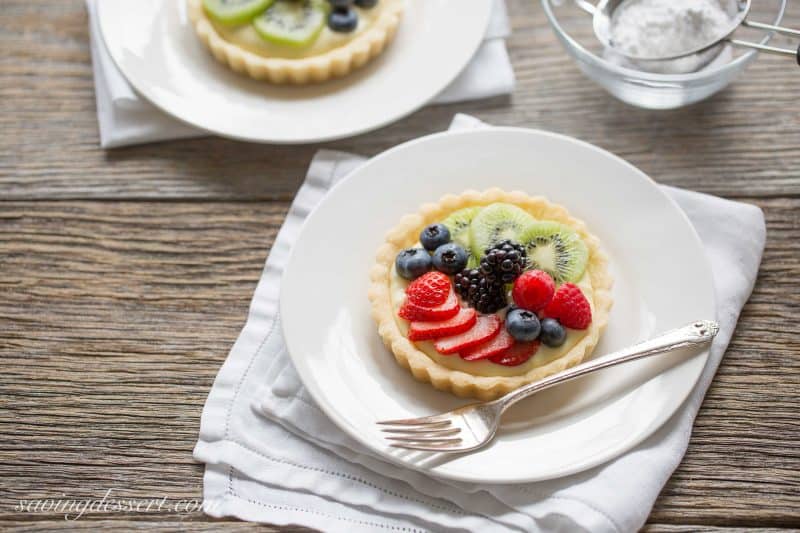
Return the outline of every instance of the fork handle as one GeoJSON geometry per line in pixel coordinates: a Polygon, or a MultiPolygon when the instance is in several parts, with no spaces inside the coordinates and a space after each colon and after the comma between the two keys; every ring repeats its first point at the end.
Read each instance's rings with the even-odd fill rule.
{"type": "Polygon", "coordinates": [[[701,320],[677,329],[669,331],[659,336],[594,360],[586,362],[539,381],[520,388],[496,400],[499,405],[501,412],[516,403],[540,391],[564,382],[578,378],[599,370],[674,350],[680,348],[704,344],[712,340],[719,330],[718,324],[710,320],[701,320]]]}

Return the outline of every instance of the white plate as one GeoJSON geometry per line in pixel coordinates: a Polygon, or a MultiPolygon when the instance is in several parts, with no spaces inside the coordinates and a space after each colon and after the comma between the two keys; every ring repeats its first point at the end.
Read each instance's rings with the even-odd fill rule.
{"type": "Polygon", "coordinates": [[[715,317],[711,272],[699,238],[685,215],[645,174],[610,153],[574,139],[540,131],[500,128],[486,130],[438,134],[407,143],[375,157],[334,188],[306,221],[282,279],[281,312],[288,349],[298,373],[320,407],[344,431],[385,458],[441,477],[483,483],[506,483],[542,480],[578,472],[614,458],[652,434],[682,403],[697,380],[708,356],[706,352],[672,354],[617,367],[541,393],[508,411],[498,437],[489,447],[469,455],[447,456],[387,448],[374,423],[379,420],[421,416],[451,409],[466,402],[414,380],[383,346],[371,317],[367,295],[368,271],[387,230],[397,224],[401,216],[444,194],[494,186],[546,196],[586,222],[605,245],[615,279],[613,308],[609,325],[594,355],[621,348],[697,319],[715,317]]]}
{"type": "Polygon", "coordinates": [[[222,136],[256,142],[277,143],[307,143],[347,137],[378,128],[406,116],[429,102],[455,78],[471,59],[484,37],[490,16],[491,0],[408,0],[403,20],[394,41],[383,54],[362,69],[342,79],[316,86],[280,87],[253,80],[233,72],[216,61],[198,39],[188,18],[185,0],[102,0],[98,7],[101,31],[114,61],[136,90],[165,112],[196,127],[222,136]]]}

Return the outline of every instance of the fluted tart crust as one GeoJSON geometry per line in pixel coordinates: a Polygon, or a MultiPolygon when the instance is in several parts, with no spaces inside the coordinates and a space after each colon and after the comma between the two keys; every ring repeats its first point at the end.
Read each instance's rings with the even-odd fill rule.
{"type": "Polygon", "coordinates": [[[288,84],[301,85],[317,83],[344,76],[381,54],[394,37],[401,20],[404,9],[404,0],[382,0],[386,5],[382,6],[379,16],[365,30],[354,35],[341,45],[316,55],[295,58],[275,57],[268,57],[258,54],[224,38],[214,25],[203,8],[202,0],[187,0],[189,17],[199,38],[219,62],[223,63],[236,72],[248,75],[253,79],[266,81],[276,84],[288,84]]]}
{"type": "Polygon", "coordinates": [[[488,400],[494,399],[526,384],[534,382],[578,364],[592,353],[607,323],[612,304],[611,289],[613,281],[608,269],[608,262],[598,239],[588,231],[586,224],[570,215],[564,207],[550,202],[543,197],[531,196],[519,191],[508,192],[495,188],[481,192],[469,190],[459,195],[446,195],[437,202],[423,205],[417,213],[406,215],[387,235],[385,241],[378,250],[375,263],[371,269],[369,295],[373,317],[383,342],[393,353],[398,363],[409,370],[417,380],[430,383],[436,388],[459,396],[488,400]],[[406,324],[397,314],[397,302],[393,300],[393,284],[398,280],[394,264],[397,254],[402,250],[416,245],[421,231],[425,226],[442,220],[455,211],[467,207],[487,205],[500,202],[516,205],[537,219],[556,221],[573,228],[587,245],[589,253],[584,282],[591,285],[592,322],[580,338],[564,353],[535,365],[521,365],[519,375],[507,375],[514,372],[504,367],[504,375],[480,375],[451,367],[449,359],[439,359],[442,363],[436,361],[437,355],[428,348],[426,353],[422,344],[410,341],[405,334],[406,324]]]}

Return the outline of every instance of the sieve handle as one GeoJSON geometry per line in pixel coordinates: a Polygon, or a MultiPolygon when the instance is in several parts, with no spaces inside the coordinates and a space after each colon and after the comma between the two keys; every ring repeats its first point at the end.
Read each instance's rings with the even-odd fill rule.
{"type": "Polygon", "coordinates": [[[796,37],[800,37],[800,30],[798,30],[762,23],[754,21],[743,20],[741,24],[747,27],[765,30],[772,31],[785,35],[796,37]]]}
{"type": "Polygon", "coordinates": [[[789,55],[794,57],[799,66],[800,64],[800,44],[796,50],[776,47],[751,42],[732,39],[727,39],[727,42],[735,46],[753,49],[772,54],[779,55],[789,55]]]}
{"type": "MultiPolygon", "coordinates": [[[[800,44],[796,50],[770,46],[766,45],[733,39],[729,39],[730,43],[737,46],[750,48],[777,55],[793,55],[800,66],[800,44]]],[[[793,37],[800,37],[800,30],[793,29],[754,21],[744,20],[740,23],[744,26],[756,29],[766,30],[793,37]]]]}

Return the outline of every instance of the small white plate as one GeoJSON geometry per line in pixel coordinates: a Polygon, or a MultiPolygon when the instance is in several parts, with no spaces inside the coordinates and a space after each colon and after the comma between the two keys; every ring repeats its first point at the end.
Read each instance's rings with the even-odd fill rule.
{"type": "Polygon", "coordinates": [[[320,407],[345,432],[388,460],[450,479],[482,483],[516,483],[560,477],[598,465],[630,449],[659,428],[689,395],[706,361],[708,352],[676,353],[613,368],[541,393],[515,406],[505,417],[499,435],[491,445],[476,453],[452,456],[389,449],[374,424],[380,420],[421,416],[446,411],[467,402],[415,381],[382,344],[370,315],[368,272],[385,234],[404,215],[445,194],[495,186],[545,196],[584,220],[605,245],[614,279],[614,304],[609,325],[594,355],[625,347],[696,319],[715,317],[711,271],[699,238],[684,213],[645,174],[610,153],[571,138],[534,130],[496,128],[485,130],[439,134],[412,141],[377,156],[335,187],[306,221],[282,279],[281,312],[288,349],[298,373],[320,407]]]}
{"type": "Polygon", "coordinates": [[[348,137],[378,128],[402,118],[426,104],[448,86],[468,63],[484,38],[491,12],[491,0],[407,0],[406,11],[395,39],[385,52],[363,68],[342,79],[319,85],[297,87],[275,86],[239,75],[217,62],[199,41],[188,18],[185,0],[103,0],[98,7],[100,27],[109,51],[117,66],[137,91],[165,112],[198,128],[226,137],[264,143],[308,143],[348,137]]]}

